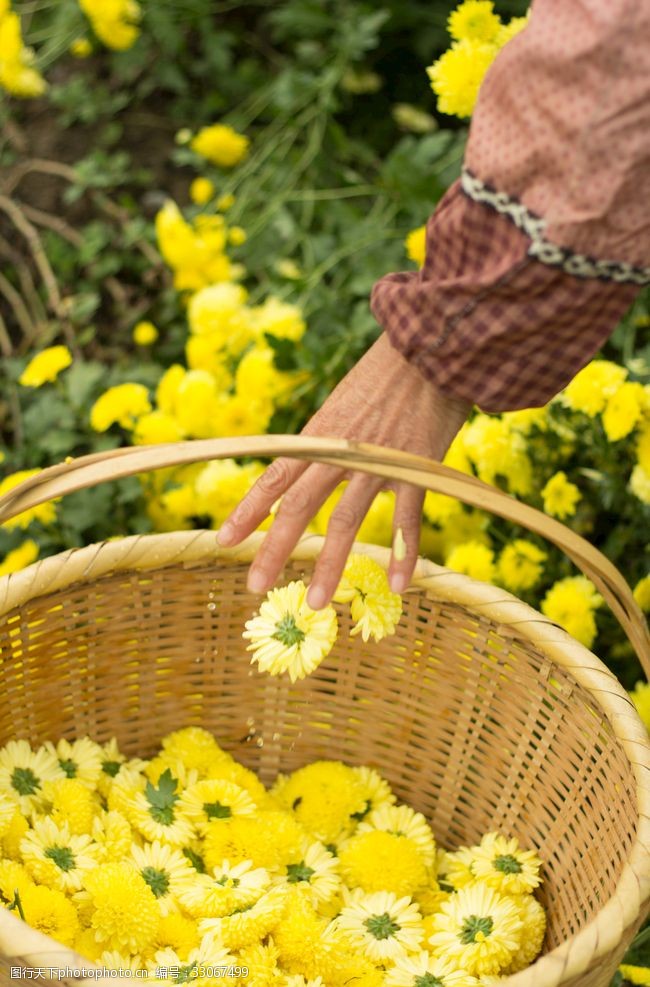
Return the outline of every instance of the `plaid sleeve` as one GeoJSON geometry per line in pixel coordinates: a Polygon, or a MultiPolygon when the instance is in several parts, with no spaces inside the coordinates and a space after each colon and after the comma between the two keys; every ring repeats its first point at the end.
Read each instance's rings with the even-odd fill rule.
{"type": "Polygon", "coordinates": [[[594,278],[579,278],[565,272],[562,267],[541,263],[529,254],[530,238],[505,215],[463,194],[460,181],[451,187],[427,224],[425,264],[419,272],[388,274],[374,286],[371,301],[372,313],[390,337],[391,344],[443,392],[478,405],[482,410],[496,412],[543,405],[562,389],[593,356],[613,330],[639,291],[638,285],[594,278]]]}

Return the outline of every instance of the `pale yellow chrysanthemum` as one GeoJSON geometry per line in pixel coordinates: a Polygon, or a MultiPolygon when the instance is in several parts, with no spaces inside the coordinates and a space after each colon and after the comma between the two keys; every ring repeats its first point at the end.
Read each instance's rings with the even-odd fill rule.
{"type": "Polygon", "coordinates": [[[97,789],[103,797],[107,797],[114,782],[122,782],[127,780],[132,784],[136,776],[145,768],[145,761],[135,758],[129,760],[119,749],[116,739],[112,738],[108,743],[101,748],[101,771],[97,781],[97,789]]]}
{"type": "Polygon", "coordinates": [[[305,837],[305,831],[288,812],[264,810],[248,816],[237,816],[211,823],[207,830],[204,843],[204,857],[206,866],[210,869],[218,868],[226,858],[233,864],[249,860],[257,867],[263,867],[275,873],[280,872],[288,863],[300,860],[305,837]]]}
{"type": "Polygon", "coordinates": [[[120,812],[114,810],[102,811],[93,818],[91,833],[92,837],[98,848],[99,861],[103,863],[112,860],[120,860],[128,855],[133,839],[132,829],[128,821],[120,812]]]}
{"type": "Polygon", "coordinates": [[[330,652],[336,640],[338,630],[337,615],[331,604],[320,610],[313,611],[306,602],[307,589],[303,581],[292,581],[288,586],[270,590],[265,601],[260,606],[259,615],[246,622],[243,638],[252,642],[246,650],[254,652],[250,663],[257,663],[260,670],[275,675],[287,672],[292,682],[303,678],[314,670],[330,652]]]}
{"type": "Polygon", "coordinates": [[[319,842],[313,842],[307,846],[304,854],[299,861],[287,865],[282,879],[289,883],[308,889],[308,897],[315,909],[322,904],[329,901],[339,892],[341,881],[339,875],[339,861],[319,842]]]}
{"type": "Polygon", "coordinates": [[[407,805],[384,805],[372,811],[358,827],[358,833],[366,832],[373,829],[381,830],[410,839],[417,848],[425,865],[429,867],[433,865],[435,859],[436,847],[434,835],[424,816],[407,805]]]}
{"type": "Polygon", "coordinates": [[[410,231],[405,240],[405,247],[408,258],[414,262],[421,268],[424,264],[426,253],[426,225],[423,225],[410,231]]]}
{"type": "Polygon", "coordinates": [[[557,471],[548,481],[541,491],[545,511],[552,516],[563,519],[574,514],[578,502],[582,496],[578,487],[569,481],[564,471],[557,471]]]}
{"type": "Polygon", "coordinates": [[[9,903],[13,902],[16,891],[22,900],[24,889],[31,887],[35,884],[30,875],[23,865],[14,860],[0,859],[0,895],[4,901],[9,903]]]}
{"type": "Polygon", "coordinates": [[[639,681],[636,685],[633,691],[630,692],[630,697],[636,709],[639,716],[650,734],[650,684],[639,681]]]}
{"type": "Polygon", "coordinates": [[[502,25],[499,17],[494,12],[494,4],[489,0],[464,0],[448,17],[448,29],[452,38],[459,41],[467,39],[489,43],[494,42],[502,25]]]}
{"type": "Polygon", "coordinates": [[[44,745],[45,749],[54,754],[57,758],[66,777],[78,780],[91,789],[95,789],[101,773],[104,756],[102,747],[86,736],[71,742],[65,739],[59,740],[56,745],[48,742],[44,745]]]}
{"type": "Polygon", "coordinates": [[[198,781],[186,788],[179,801],[179,808],[193,824],[199,833],[204,835],[209,825],[213,820],[224,819],[239,815],[250,815],[255,812],[256,806],[249,794],[243,788],[229,781],[215,779],[198,781]]]}
{"type": "Polygon", "coordinates": [[[246,908],[255,903],[270,886],[269,872],[264,868],[254,868],[251,859],[233,865],[225,858],[219,865],[214,867],[211,874],[189,874],[179,885],[177,893],[180,902],[190,915],[198,918],[223,917],[237,910],[246,908]]]}
{"type": "Polygon", "coordinates": [[[520,849],[518,839],[508,839],[495,831],[485,835],[478,846],[473,847],[474,854],[472,868],[475,877],[503,894],[516,895],[530,893],[542,883],[538,873],[543,863],[534,851],[520,849]]]}
{"type": "Polygon", "coordinates": [[[366,818],[368,813],[384,806],[395,804],[396,798],[387,781],[375,770],[367,766],[353,766],[351,770],[360,784],[366,805],[363,811],[352,816],[360,822],[366,818]]]}
{"type": "Polygon", "coordinates": [[[498,51],[496,45],[467,38],[456,42],[432,65],[426,68],[433,91],[438,96],[438,109],[443,113],[464,118],[471,116],[475,106],[481,84],[498,51]]]}
{"type": "MultiPolygon", "coordinates": [[[[125,793],[126,804],[123,809],[132,826],[149,841],[157,840],[177,846],[185,845],[191,841],[193,833],[191,821],[179,807],[178,782],[167,768],[160,777],[156,786],[147,780],[144,790],[131,786],[126,788],[125,793]]],[[[115,785],[110,795],[121,786],[115,785]]],[[[120,804],[115,806],[120,812],[120,804]]]]}
{"type": "Polygon", "coordinates": [[[537,957],[541,950],[546,928],[546,914],[542,905],[530,894],[525,894],[513,898],[523,923],[520,948],[514,956],[505,973],[509,974],[518,972],[528,967],[537,957]]]}
{"type": "Polygon", "coordinates": [[[455,891],[472,884],[476,879],[473,868],[474,860],[474,850],[470,847],[460,847],[456,851],[445,854],[444,867],[444,874],[440,879],[445,886],[451,886],[455,891]]]}
{"type": "Polygon", "coordinates": [[[181,888],[188,882],[195,878],[195,872],[182,852],[174,847],[155,841],[151,843],[145,843],[141,847],[134,843],[131,847],[129,860],[136,868],[157,899],[161,915],[165,915],[178,910],[178,900],[181,888]]]}
{"type": "Polygon", "coordinates": [[[190,142],[190,146],[196,153],[222,168],[230,168],[235,166],[247,155],[250,142],[247,137],[236,132],[232,127],[221,124],[215,124],[202,128],[190,142]]]}
{"type": "Polygon", "coordinates": [[[582,369],[559,395],[559,399],[564,405],[593,417],[604,409],[608,399],[612,396],[624,381],[628,372],[625,368],[610,361],[602,360],[594,360],[582,369]]]}
{"type": "Polygon", "coordinates": [[[80,781],[75,778],[66,778],[53,782],[47,782],[43,785],[44,811],[59,825],[67,825],[71,834],[76,835],[88,834],[91,830],[94,817],[101,810],[101,804],[98,796],[80,781]]]}
{"type": "Polygon", "coordinates": [[[365,892],[389,891],[398,896],[413,895],[416,889],[425,883],[427,876],[426,866],[416,844],[407,837],[378,829],[372,829],[366,832],[359,832],[340,845],[338,852],[341,875],[345,884],[352,888],[360,887],[365,892]]]}
{"type": "Polygon", "coordinates": [[[163,751],[169,756],[178,758],[189,769],[195,768],[202,777],[218,762],[231,762],[233,757],[220,747],[215,738],[211,733],[202,727],[192,726],[175,731],[165,736],[162,741],[163,751]]]}
{"type": "Polygon", "coordinates": [[[419,951],[423,935],[422,918],[418,909],[408,897],[397,898],[394,894],[382,891],[372,894],[353,892],[336,921],[336,927],[342,931],[353,946],[363,951],[367,957],[376,962],[394,961],[409,953],[419,951]]]}
{"type": "Polygon", "coordinates": [[[149,413],[152,409],[149,399],[147,388],[140,384],[134,383],[125,383],[110,388],[95,402],[90,411],[90,425],[95,431],[104,432],[114,424],[119,424],[122,428],[131,429],[139,417],[149,413]]]}
{"type": "Polygon", "coordinates": [[[285,807],[292,810],[300,824],[316,839],[325,844],[335,843],[344,836],[352,833],[357,821],[356,816],[365,812],[367,806],[363,788],[353,769],[340,762],[332,761],[315,761],[295,771],[284,781],[280,790],[276,791],[276,796],[285,807]]]}
{"type": "Polygon", "coordinates": [[[373,640],[379,641],[388,635],[393,634],[402,613],[402,597],[390,590],[386,571],[379,563],[367,556],[353,553],[348,558],[341,580],[333,597],[336,602],[350,604],[352,618],[356,623],[350,635],[361,634],[363,640],[367,641],[372,636],[373,640]]]}
{"type": "Polygon", "coordinates": [[[96,868],[86,876],[85,886],[92,912],[91,924],[95,931],[97,941],[105,943],[112,948],[125,949],[135,952],[144,952],[151,946],[157,933],[160,917],[160,910],[154,893],[133,864],[126,862],[110,862],[96,868]]]}
{"type": "Polygon", "coordinates": [[[546,552],[533,543],[525,539],[516,539],[503,548],[497,563],[498,578],[507,589],[514,593],[531,589],[539,580],[543,572],[543,565],[548,556],[546,552]]]}
{"type": "Polygon", "coordinates": [[[25,866],[36,881],[56,888],[65,892],[76,891],[80,889],[88,873],[96,868],[99,862],[98,849],[89,835],[72,835],[67,825],[57,825],[50,817],[41,817],[34,822],[32,828],[23,839],[20,847],[25,866]]]}
{"type": "Polygon", "coordinates": [[[72,362],[72,355],[66,345],[58,345],[44,349],[33,357],[26,366],[18,380],[22,386],[37,388],[46,383],[55,381],[61,371],[68,367],[72,362]]]}
{"type": "Polygon", "coordinates": [[[39,547],[37,543],[31,539],[27,539],[16,548],[8,552],[0,564],[0,577],[8,575],[21,570],[35,561],[38,557],[39,551],[39,547]]]}
{"type": "Polygon", "coordinates": [[[32,885],[23,888],[21,892],[21,904],[27,923],[33,928],[65,946],[73,946],[79,931],[79,923],[76,911],[73,904],[61,891],[43,886],[32,885]]]}
{"type": "Polygon", "coordinates": [[[493,582],[495,578],[494,552],[487,546],[476,540],[472,540],[453,547],[445,556],[445,567],[469,576],[474,579],[486,582],[493,582]]]}
{"type": "Polygon", "coordinates": [[[149,951],[154,954],[158,950],[171,947],[185,963],[190,952],[199,946],[201,938],[196,921],[176,912],[172,912],[167,915],[161,917],[157,933],[149,951]]]}
{"type": "Polygon", "coordinates": [[[422,987],[422,985],[433,985],[433,987],[478,987],[480,981],[463,970],[459,970],[455,964],[443,957],[436,957],[424,950],[419,953],[398,959],[393,967],[387,972],[385,981],[386,987],[422,987]]]}
{"type": "Polygon", "coordinates": [[[22,812],[27,815],[35,809],[39,809],[43,803],[42,789],[45,782],[63,779],[65,775],[61,768],[55,755],[43,747],[34,752],[26,740],[11,740],[0,751],[0,791],[11,796],[19,805],[22,812]]]}
{"type": "MultiPolygon", "coordinates": [[[[22,512],[18,515],[3,522],[4,527],[8,529],[20,528],[25,529],[33,520],[45,525],[51,524],[56,518],[56,511],[55,504],[58,498],[56,498],[22,512]]],[[[24,481],[40,473],[41,469],[20,470],[4,477],[0,482],[0,498],[24,481]]]]}
{"type": "Polygon", "coordinates": [[[650,471],[645,470],[643,466],[639,462],[633,469],[630,478],[629,485],[629,490],[640,500],[646,504],[650,504],[650,471]]]}
{"type": "Polygon", "coordinates": [[[499,894],[485,884],[477,882],[460,890],[441,906],[440,912],[433,916],[432,921],[436,930],[429,940],[433,952],[437,955],[443,955],[474,975],[487,974],[498,974],[507,967],[520,948],[523,925],[517,906],[510,898],[499,894]]]}
{"type": "Polygon", "coordinates": [[[208,932],[221,939],[229,949],[240,949],[263,939],[277,926],[285,910],[287,899],[287,886],[271,887],[253,904],[224,917],[203,919],[199,924],[199,931],[203,934],[208,932]]]}
{"type": "Polygon", "coordinates": [[[186,958],[181,958],[175,950],[169,947],[156,952],[154,959],[147,962],[147,969],[154,975],[160,977],[160,982],[190,983],[195,987],[213,987],[223,976],[224,982],[228,981],[228,971],[235,963],[235,957],[215,936],[204,936],[199,946],[191,950],[186,958]]]}
{"type": "Polygon", "coordinates": [[[541,610],[548,618],[562,627],[570,634],[587,647],[591,646],[596,635],[596,624],[593,611],[602,605],[603,599],[596,591],[592,583],[583,575],[559,580],[549,589],[541,603],[541,610]]]}

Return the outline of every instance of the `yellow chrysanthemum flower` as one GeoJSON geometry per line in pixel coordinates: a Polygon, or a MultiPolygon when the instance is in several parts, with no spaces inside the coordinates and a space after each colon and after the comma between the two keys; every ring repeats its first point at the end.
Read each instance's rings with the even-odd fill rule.
{"type": "Polygon", "coordinates": [[[26,366],[18,380],[21,386],[37,388],[46,383],[55,381],[61,371],[72,364],[72,355],[66,345],[59,345],[46,348],[34,356],[26,366]]]}
{"type": "Polygon", "coordinates": [[[406,837],[413,842],[427,867],[432,866],[435,859],[436,847],[434,835],[431,829],[422,813],[417,812],[407,805],[382,805],[372,811],[360,824],[358,828],[358,833],[367,832],[374,829],[406,837]]]}
{"type": "Polygon", "coordinates": [[[353,766],[351,770],[362,788],[362,795],[366,802],[366,808],[360,813],[355,813],[353,817],[360,822],[365,819],[370,812],[394,804],[396,799],[387,781],[375,770],[367,766],[353,766]]]}
{"type": "Polygon", "coordinates": [[[481,84],[498,51],[496,45],[470,39],[455,42],[433,65],[426,69],[434,92],[438,98],[438,109],[443,113],[464,118],[471,116],[475,106],[481,84]]]}
{"type": "Polygon", "coordinates": [[[160,909],[154,893],[133,864],[126,862],[109,862],[87,874],[84,884],[92,910],[91,924],[95,931],[97,940],[105,943],[112,948],[125,949],[134,952],[143,952],[151,946],[157,933],[160,917],[160,909]]]}
{"type": "Polygon", "coordinates": [[[613,442],[621,439],[630,434],[641,419],[645,405],[645,393],[644,388],[640,383],[626,381],[608,398],[607,403],[602,415],[603,426],[608,439],[613,442]]]}
{"type": "Polygon", "coordinates": [[[32,885],[23,888],[21,895],[21,903],[27,923],[33,928],[54,939],[65,946],[73,946],[79,931],[79,924],[77,914],[73,904],[61,891],[43,886],[32,885]]]}
{"type": "Polygon", "coordinates": [[[645,504],[650,504],[650,471],[646,471],[640,463],[633,468],[630,478],[629,489],[634,495],[645,504]]]}
{"type": "MultiPolygon", "coordinates": [[[[160,776],[156,785],[147,780],[143,791],[141,787],[127,786],[125,791],[126,805],[122,806],[116,802],[114,807],[125,814],[134,828],[149,841],[158,840],[178,847],[190,843],[193,834],[191,822],[179,806],[178,781],[167,767],[160,776]]],[[[109,799],[109,807],[113,807],[109,799]]]]}
{"type": "Polygon", "coordinates": [[[34,882],[25,867],[20,863],[14,860],[2,859],[0,862],[0,896],[8,903],[13,903],[17,891],[20,898],[22,899],[26,889],[34,886],[34,882]]]}
{"type": "Polygon", "coordinates": [[[139,346],[147,346],[152,344],[158,339],[159,333],[155,325],[150,321],[139,321],[134,327],[132,333],[133,341],[139,346]]]}
{"type": "Polygon", "coordinates": [[[127,760],[126,756],[119,750],[116,739],[112,738],[109,742],[101,747],[101,771],[97,783],[97,788],[102,797],[106,798],[114,782],[124,780],[127,776],[131,779],[145,768],[145,762],[139,759],[127,760]]]}
{"type": "Polygon", "coordinates": [[[308,889],[308,897],[314,908],[331,901],[340,889],[341,883],[339,875],[339,861],[325,847],[322,843],[317,841],[308,845],[303,855],[299,861],[287,864],[283,878],[287,883],[296,885],[303,889],[308,889]]]}
{"type": "Polygon", "coordinates": [[[423,887],[419,888],[413,896],[413,900],[418,906],[423,916],[423,921],[438,911],[442,903],[448,899],[450,892],[442,889],[435,877],[428,875],[427,883],[423,887]]]}
{"type": "Polygon", "coordinates": [[[300,975],[308,980],[329,973],[331,937],[326,934],[327,920],[318,915],[308,898],[307,894],[298,888],[294,888],[287,892],[285,912],[280,923],[272,930],[273,940],[278,952],[278,962],[282,970],[291,975],[300,975]]]}
{"type": "Polygon", "coordinates": [[[113,810],[99,812],[93,820],[91,834],[99,849],[99,859],[102,863],[113,860],[120,860],[128,855],[133,839],[133,833],[129,822],[120,812],[113,810]]]}
{"type": "Polygon", "coordinates": [[[508,839],[499,833],[491,832],[484,836],[478,846],[474,847],[473,872],[477,879],[500,892],[509,895],[520,895],[532,892],[542,882],[539,873],[542,862],[534,851],[522,850],[516,838],[508,839]]]}
{"type": "Polygon", "coordinates": [[[633,691],[630,692],[630,697],[636,709],[639,716],[650,734],[650,684],[643,682],[638,682],[633,691]]]}
{"type": "Polygon", "coordinates": [[[255,812],[256,807],[248,792],[232,782],[216,779],[198,781],[187,787],[180,799],[179,807],[191,821],[199,833],[204,835],[212,820],[229,818],[236,815],[249,815],[255,812]]]}
{"type": "Polygon", "coordinates": [[[287,886],[277,886],[269,889],[253,904],[224,917],[204,919],[198,923],[201,934],[210,933],[220,940],[230,949],[241,949],[265,938],[278,925],[287,905],[287,886]]]}
{"type": "Polygon", "coordinates": [[[101,808],[99,798],[80,780],[73,778],[67,778],[53,782],[46,782],[43,787],[43,796],[49,816],[58,825],[66,825],[72,835],[79,835],[88,834],[91,830],[94,818],[101,808]]]}
{"type": "Polygon", "coordinates": [[[484,582],[494,582],[496,575],[494,557],[494,552],[487,546],[476,540],[472,540],[456,546],[449,551],[445,558],[445,566],[458,572],[484,582]]]}
{"type": "Polygon", "coordinates": [[[253,326],[258,339],[261,339],[267,334],[296,343],[302,338],[306,330],[306,324],[301,311],[297,306],[283,301],[272,295],[267,297],[263,304],[253,309],[253,326]]]}
{"type": "Polygon", "coordinates": [[[325,844],[336,843],[341,837],[351,833],[357,822],[356,816],[365,813],[367,806],[363,788],[353,769],[337,761],[315,761],[297,770],[283,780],[281,786],[273,790],[275,796],[287,809],[291,809],[299,823],[316,839],[325,844]]]}
{"type": "Polygon", "coordinates": [[[194,179],[190,184],[189,193],[191,201],[198,205],[205,205],[214,195],[216,190],[213,182],[208,178],[200,176],[194,179]]]}
{"type": "Polygon", "coordinates": [[[549,589],[541,603],[541,610],[548,618],[561,626],[570,634],[587,647],[591,646],[596,635],[596,627],[594,610],[602,605],[603,599],[596,591],[592,583],[583,575],[559,580],[549,589]]]}
{"type": "Polygon", "coordinates": [[[22,37],[19,16],[7,8],[0,18],[0,86],[13,95],[23,98],[31,98],[41,96],[47,87],[45,80],[32,65],[33,55],[32,50],[24,46],[22,37]]]}
{"type": "Polygon", "coordinates": [[[160,411],[154,411],[139,418],[135,424],[132,438],[135,445],[147,445],[181,441],[185,436],[185,432],[173,417],[160,411]]]}
{"type": "Polygon", "coordinates": [[[55,754],[63,771],[67,778],[77,780],[92,790],[96,787],[101,773],[103,754],[102,748],[88,737],[84,737],[71,742],[63,738],[58,741],[56,745],[48,742],[44,745],[45,749],[55,754]]]}
{"type": "Polygon", "coordinates": [[[257,663],[260,670],[275,675],[287,672],[292,682],[303,678],[314,670],[330,652],[335,642],[338,630],[336,612],[331,605],[314,612],[306,602],[307,589],[303,581],[292,581],[288,586],[270,590],[260,607],[258,616],[246,622],[243,638],[252,642],[246,649],[253,652],[251,663],[257,663]]]}
{"type": "Polygon", "coordinates": [[[436,957],[425,950],[420,953],[398,959],[393,967],[387,972],[385,981],[386,987],[420,987],[420,985],[435,985],[435,987],[479,987],[479,981],[464,970],[459,970],[454,963],[443,957],[436,957]]]}
{"type": "Polygon", "coordinates": [[[350,603],[351,617],[356,623],[350,635],[361,634],[363,640],[367,641],[372,636],[374,642],[394,633],[402,613],[402,597],[390,590],[386,571],[380,564],[371,558],[362,554],[352,553],[348,558],[341,580],[334,595],[334,601],[341,603],[350,603]]]}
{"type": "Polygon", "coordinates": [[[232,127],[221,124],[214,124],[202,128],[190,142],[190,146],[196,153],[222,168],[232,168],[247,156],[250,142],[247,137],[235,131],[232,127]]]}
{"type": "Polygon", "coordinates": [[[424,861],[413,841],[404,836],[376,829],[354,835],[339,847],[338,854],[342,878],[350,888],[360,887],[364,892],[390,891],[398,896],[411,895],[426,881],[427,873],[424,861]]]}
{"type": "Polygon", "coordinates": [[[23,815],[23,810],[17,807],[12,818],[9,823],[4,832],[1,839],[2,850],[7,857],[13,860],[21,860],[20,845],[24,836],[29,830],[29,824],[23,815]]]}
{"type": "Polygon", "coordinates": [[[621,385],[627,376],[627,370],[623,367],[610,361],[602,360],[594,360],[580,371],[560,394],[559,399],[563,404],[574,410],[579,411],[592,417],[603,411],[608,400],[621,385]]]}
{"type": "Polygon", "coordinates": [[[89,835],[72,835],[66,824],[58,825],[50,817],[43,817],[34,821],[32,828],[25,836],[21,842],[20,848],[25,866],[36,881],[67,892],[80,890],[87,875],[98,866],[99,858],[98,849],[89,835]]]}
{"type": "Polygon", "coordinates": [[[172,912],[167,915],[161,917],[157,933],[149,951],[154,954],[159,950],[170,948],[174,950],[180,958],[182,962],[186,962],[189,953],[200,945],[201,938],[196,921],[176,912],[172,912]]]}
{"type": "MultiPolygon", "coordinates": [[[[44,503],[29,509],[2,523],[8,530],[18,527],[25,529],[33,520],[45,525],[50,524],[56,520],[56,510],[54,505],[59,498],[44,503]]],[[[6,494],[24,481],[40,473],[40,469],[18,471],[9,475],[0,480],[0,497],[6,494]]]]}
{"type": "Polygon", "coordinates": [[[0,577],[19,571],[29,565],[37,559],[39,552],[39,546],[35,541],[28,539],[19,546],[8,553],[0,565],[0,577]]]}
{"type": "Polygon", "coordinates": [[[541,950],[546,930],[546,914],[542,905],[530,894],[524,894],[513,899],[518,908],[523,924],[520,948],[514,956],[505,973],[509,974],[518,972],[528,967],[537,957],[541,950]]]}
{"type": "Polygon", "coordinates": [[[147,963],[147,967],[154,977],[158,976],[161,983],[170,982],[180,984],[189,982],[195,987],[212,987],[218,982],[217,977],[222,976],[227,979],[227,971],[235,965],[235,957],[215,936],[204,936],[199,946],[191,950],[186,958],[181,958],[173,948],[166,948],[157,951],[153,960],[147,963]]]}
{"type": "Polygon", "coordinates": [[[452,38],[458,41],[467,39],[476,41],[489,43],[494,42],[502,26],[500,19],[494,12],[494,4],[489,0],[464,0],[448,17],[448,29],[452,38]]]}
{"type": "Polygon", "coordinates": [[[220,779],[231,782],[247,792],[258,808],[271,807],[269,801],[266,790],[261,782],[254,772],[228,756],[228,758],[217,762],[208,769],[207,776],[208,780],[220,779]]]}
{"type": "Polygon", "coordinates": [[[578,487],[569,481],[564,471],[557,471],[548,481],[541,491],[545,512],[560,519],[564,519],[574,514],[578,502],[582,496],[578,487]]]}
{"type": "Polygon", "coordinates": [[[220,864],[212,869],[212,874],[188,874],[178,887],[178,898],[184,909],[195,918],[223,917],[239,910],[245,909],[254,904],[270,886],[270,878],[266,868],[254,868],[251,860],[245,860],[233,865],[225,858],[220,864]]]}
{"type": "Polygon", "coordinates": [[[224,860],[228,860],[233,864],[250,861],[257,867],[265,868],[275,873],[279,872],[289,863],[299,861],[305,837],[304,831],[288,811],[261,810],[252,815],[235,816],[209,824],[204,843],[204,855],[206,866],[210,869],[219,868],[224,860]]]}
{"type": "Polygon", "coordinates": [[[199,775],[196,769],[187,767],[178,757],[171,756],[164,750],[148,762],[144,770],[145,775],[154,785],[158,784],[161,777],[166,771],[170,771],[177,782],[177,792],[179,796],[186,790],[188,786],[196,784],[199,779],[199,775]]]}
{"type": "Polygon", "coordinates": [[[11,740],[0,751],[0,791],[10,795],[18,804],[26,816],[35,809],[40,809],[43,804],[43,785],[49,781],[62,780],[65,776],[55,755],[43,747],[34,752],[26,740],[11,740]]]}
{"type": "Polygon", "coordinates": [[[460,890],[441,905],[440,912],[432,918],[435,930],[429,941],[435,955],[443,955],[473,975],[498,974],[508,966],[520,948],[523,925],[517,905],[509,898],[496,892],[483,883],[475,883],[460,890]]]}
{"type": "Polygon", "coordinates": [[[634,598],[641,609],[646,612],[650,611],[650,573],[640,579],[636,584],[633,591],[634,598]]]}
{"type": "Polygon", "coordinates": [[[516,539],[504,547],[497,561],[498,578],[507,589],[514,593],[530,589],[536,585],[542,575],[544,563],[548,557],[546,552],[530,541],[523,539],[516,539]]]}
{"type": "Polygon", "coordinates": [[[650,987],[650,968],[626,964],[619,966],[619,970],[625,981],[630,983],[639,987],[650,987]]]}
{"type": "Polygon", "coordinates": [[[426,253],[426,225],[423,225],[410,231],[405,240],[405,247],[408,258],[418,265],[421,268],[424,264],[426,253]]]}
{"type": "Polygon", "coordinates": [[[155,841],[151,843],[145,843],[141,846],[133,843],[130,851],[129,862],[133,864],[153,893],[157,900],[161,915],[166,915],[179,910],[178,901],[181,889],[197,875],[182,852],[174,847],[155,841]]]}
{"type": "Polygon", "coordinates": [[[7,792],[0,792],[0,837],[4,836],[9,830],[15,813],[18,808],[18,804],[15,798],[7,792]]]}
{"type": "Polygon", "coordinates": [[[357,891],[352,893],[348,904],[344,906],[336,921],[336,927],[342,931],[352,945],[361,950],[370,959],[376,962],[396,961],[407,954],[420,951],[423,935],[422,919],[419,911],[409,897],[398,898],[395,894],[383,891],[369,894],[357,891]]]}
{"type": "Polygon", "coordinates": [[[476,878],[473,868],[474,860],[474,850],[470,847],[461,847],[450,853],[445,853],[443,868],[443,873],[439,873],[439,878],[444,887],[450,887],[456,891],[475,882],[476,878]]]}
{"type": "Polygon", "coordinates": [[[88,18],[95,34],[107,47],[116,50],[125,50],[131,47],[137,39],[139,32],[137,25],[140,19],[141,11],[139,4],[134,0],[79,0],[79,5],[88,18]]]}
{"type": "Polygon", "coordinates": [[[110,388],[95,402],[90,411],[90,424],[95,431],[104,432],[114,424],[118,424],[125,429],[132,429],[138,418],[151,412],[152,408],[149,400],[147,388],[140,384],[134,383],[125,383],[110,388]]]}

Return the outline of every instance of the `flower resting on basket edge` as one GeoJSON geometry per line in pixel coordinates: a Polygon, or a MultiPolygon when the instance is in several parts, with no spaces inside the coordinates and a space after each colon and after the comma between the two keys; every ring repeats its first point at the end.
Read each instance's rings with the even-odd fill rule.
{"type": "MultiPolygon", "coordinates": [[[[271,589],[260,607],[258,615],[246,622],[243,637],[251,642],[246,650],[254,652],[250,663],[258,663],[260,670],[275,675],[288,671],[292,682],[303,678],[314,670],[330,652],[336,640],[338,629],[336,612],[331,605],[314,612],[306,601],[307,588],[302,580],[297,580],[284,587],[271,589]]],[[[352,618],[356,623],[350,635],[361,634],[365,643],[371,635],[376,642],[394,632],[402,612],[401,596],[390,591],[386,571],[377,562],[362,554],[351,554],[334,597],[337,603],[349,602],[352,618]]]]}

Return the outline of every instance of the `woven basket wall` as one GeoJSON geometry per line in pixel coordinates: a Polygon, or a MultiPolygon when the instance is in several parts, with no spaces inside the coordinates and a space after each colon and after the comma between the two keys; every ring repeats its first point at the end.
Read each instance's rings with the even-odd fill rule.
{"type": "MultiPolygon", "coordinates": [[[[374,766],[389,780],[397,796],[425,814],[440,844],[449,848],[478,841],[485,830],[498,829],[536,850],[545,862],[540,899],[548,911],[549,925],[543,955],[532,967],[503,981],[509,987],[607,987],[626,948],[646,914],[650,886],[649,749],[646,734],[624,690],[598,659],[549,621],[507,593],[425,562],[419,564],[396,634],[378,644],[349,637],[346,608],[339,608],[341,634],[333,652],[311,676],[299,683],[259,674],[251,665],[240,633],[260,600],[245,591],[247,566],[260,540],[255,536],[237,550],[219,550],[213,531],[126,538],[52,557],[0,582],[0,648],[2,710],[0,744],[22,737],[33,743],[89,735],[101,744],[115,736],[125,753],[151,756],[165,733],[194,723],[212,731],[224,747],[268,782],[318,757],[374,766]]],[[[9,975],[18,958],[34,967],[34,956],[72,965],[74,956],[0,909],[0,983],[33,983],[9,975]]],[[[309,580],[322,540],[312,536],[302,540],[282,577],[309,580]]],[[[388,565],[387,550],[355,546],[388,565]]]]}

